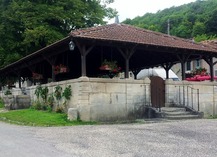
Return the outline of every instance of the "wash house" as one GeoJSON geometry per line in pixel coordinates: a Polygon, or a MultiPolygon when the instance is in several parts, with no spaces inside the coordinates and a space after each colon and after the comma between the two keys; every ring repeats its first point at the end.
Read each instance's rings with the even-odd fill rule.
{"type": "Polygon", "coordinates": [[[101,26],[76,30],[72,31],[69,36],[61,40],[35,52],[1,69],[0,74],[2,83],[6,80],[7,85],[11,86],[10,78],[17,78],[20,84],[15,88],[23,89],[13,94],[22,94],[25,90],[25,94],[30,95],[33,101],[35,99],[34,91],[38,83],[48,87],[52,92],[56,85],[64,86],[68,85],[72,85],[72,96],[67,108],[77,110],[82,120],[96,120],[103,121],[135,118],[142,115],[143,106],[148,106],[159,107],[175,105],[192,105],[193,108],[197,107],[197,110],[201,110],[208,114],[215,114],[216,110],[215,107],[217,98],[216,93],[216,85],[213,78],[213,67],[214,65],[213,58],[217,56],[217,50],[213,47],[188,40],[131,26],[123,24],[112,24],[101,26]],[[169,69],[176,63],[181,63],[182,75],[182,80],[185,80],[185,62],[198,59],[203,59],[209,64],[210,68],[211,81],[192,83],[193,82],[164,80],[155,77],[142,80],[137,80],[135,76],[141,69],[160,66],[166,70],[167,78],[169,69]],[[192,88],[200,89],[200,98],[210,97],[210,101],[197,100],[191,101],[188,91],[192,88]],[[28,82],[24,87],[23,82],[28,82]]]}

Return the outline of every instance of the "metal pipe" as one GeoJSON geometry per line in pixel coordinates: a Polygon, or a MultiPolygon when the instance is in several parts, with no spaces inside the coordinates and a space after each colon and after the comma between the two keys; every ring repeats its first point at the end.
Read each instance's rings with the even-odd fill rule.
{"type": "Polygon", "coordinates": [[[183,106],[185,106],[185,89],[183,85],[183,106]]]}
{"type": "Polygon", "coordinates": [[[179,105],[181,105],[181,100],[180,89],[180,85],[179,87],[179,105]]]}
{"type": "Polygon", "coordinates": [[[193,110],[193,88],[191,88],[191,96],[192,108],[193,110]]]}
{"type": "Polygon", "coordinates": [[[198,101],[198,111],[200,111],[199,102],[199,89],[197,89],[197,93],[198,101]]]}
{"type": "Polygon", "coordinates": [[[187,87],[187,106],[189,106],[189,101],[188,92],[189,94],[188,89],[188,85],[187,87]]]}

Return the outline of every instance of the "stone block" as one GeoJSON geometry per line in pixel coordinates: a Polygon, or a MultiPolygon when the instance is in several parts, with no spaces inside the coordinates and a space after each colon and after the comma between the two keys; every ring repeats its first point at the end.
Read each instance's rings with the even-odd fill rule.
{"type": "Polygon", "coordinates": [[[29,95],[17,95],[16,98],[16,104],[14,108],[15,109],[22,109],[29,108],[31,103],[31,99],[29,95]]]}
{"type": "Polygon", "coordinates": [[[107,83],[106,87],[106,91],[109,93],[125,93],[126,89],[126,85],[125,84],[115,83],[107,83]]]}
{"type": "Polygon", "coordinates": [[[112,104],[95,104],[90,106],[90,112],[91,120],[94,121],[114,121],[118,119],[117,108],[116,110],[116,105],[112,104]]]}
{"type": "Polygon", "coordinates": [[[26,95],[18,95],[16,96],[10,95],[6,96],[5,97],[4,95],[3,100],[5,104],[5,108],[9,110],[23,109],[31,107],[30,106],[31,101],[30,96],[26,95]]]}
{"type": "Polygon", "coordinates": [[[91,120],[90,117],[90,106],[84,105],[82,105],[78,104],[77,107],[78,105],[78,112],[79,118],[83,121],[90,121],[91,120]]]}
{"type": "Polygon", "coordinates": [[[68,111],[68,119],[71,121],[76,121],[78,118],[78,112],[77,108],[69,108],[68,111]]]}
{"type": "Polygon", "coordinates": [[[90,104],[108,104],[112,103],[112,102],[110,94],[106,93],[94,93],[90,95],[90,104]]]}
{"type": "Polygon", "coordinates": [[[105,92],[106,90],[106,84],[104,83],[91,83],[92,92],[94,93],[101,92],[105,92]]]}
{"type": "Polygon", "coordinates": [[[12,109],[15,103],[15,97],[12,95],[6,95],[8,96],[4,96],[3,99],[5,105],[5,109],[10,110],[12,109]]]}
{"type": "Polygon", "coordinates": [[[126,94],[111,94],[112,105],[113,104],[126,104],[126,94]]]}

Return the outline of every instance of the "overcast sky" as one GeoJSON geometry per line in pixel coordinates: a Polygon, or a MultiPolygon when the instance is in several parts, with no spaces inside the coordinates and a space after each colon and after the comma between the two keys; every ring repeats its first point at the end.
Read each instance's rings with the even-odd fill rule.
{"type": "MultiPolygon", "coordinates": [[[[195,2],[197,0],[114,0],[115,2],[110,5],[109,6],[116,9],[118,12],[119,17],[119,21],[121,22],[127,18],[129,18],[131,19],[137,16],[141,16],[145,14],[146,13],[155,13],[160,10],[162,10],[166,8],[169,8],[173,6],[179,6],[183,4],[186,4],[191,2],[195,2]]],[[[114,20],[110,20],[109,24],[110,23],[114,23],[114,20]]]]}

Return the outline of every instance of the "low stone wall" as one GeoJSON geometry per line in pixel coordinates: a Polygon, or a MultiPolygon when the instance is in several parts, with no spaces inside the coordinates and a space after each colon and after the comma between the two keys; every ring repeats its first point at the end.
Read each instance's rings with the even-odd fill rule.
{"type": "Polygon", "coordinates": [[[207,116],[212,115],[216,115],[217,113],[217,83],[215,82],[204,81],[202,82],[179,81],[177,81],[167,80],[165,81],[166,95],[166,106],[170,106],[177,105],[175,106],[183,105],[187,106],[192,107],[197,111],[199,107],[199,111],[204,112],[204,115],[207,116]],[[197,95],[198,91],[197,89],[199,89],[199,96],[198,93],[197,95]]]}
{"type": "MultiPolygon", "coordinates": [[[[50,83],[42,86],[47,86],[49,89],[49,93],[53,93],[55,90],[55,86],[59,85],[64,89],[66,86],[71,85],[72,93],[72,97],[67,105],[67,109],[71,109],[69,113],[73,113],[77,110],[79,116],[81,120],[90,121],[110,121],[125,120],[134,119],[142,114],[142,110],[144,105],[150,105],[150,79],[143,80],[123,79],[117,79],[95,78],[81,77],[81,78],[70,80],[50,83]]],[[[32,97],[32,101],[36,101],[36,97],[34,93],[36,86],[28,87],[26,93],[32,97]]],[[[68,116],[71,117],[76,117],[74,116],[68,116]]]]}
{"type": "Polygon", "coordinates": [[[30,101],[30,96],[28,95],[15,95],[17,96],[11,95],[6,95],[8,96],[4,96],[2,97],[5,105],[5,108],[9,110],[23,109],[28,108],[30,107],[31,99],[30,101]]]}

